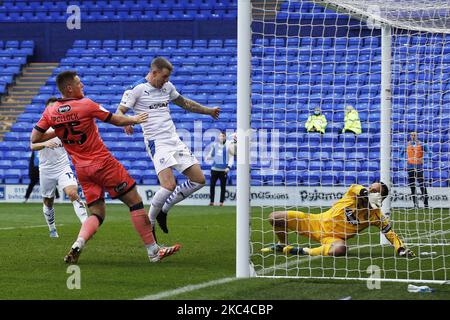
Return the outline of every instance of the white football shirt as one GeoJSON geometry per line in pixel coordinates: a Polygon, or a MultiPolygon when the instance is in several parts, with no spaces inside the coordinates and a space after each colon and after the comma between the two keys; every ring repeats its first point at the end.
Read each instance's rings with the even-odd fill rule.
{"type": "Polygon", "coordinates": [[[169,102],[179,97],[180,94],[177,91],[174,85],[170,82],[166,82],[161,89],[155,88],[144,78],[131,86],[130,89],[126,90],[122,98],[120,105],[133,110],[137,114],[147,112],[149,116],[147,121],[141,124],[144,136],[146,140],[166,139],[168,138],[177,137],[176,129],[170,114],[169,102]]]}
{"type": "Polygon", "coordinates": [[[59,146],[53,149],[45,147],[44,149],[39,150],[38,154],[39,158],[39,169],[46,172],[53,173],[57,173],[65,168],[70,165],[69,159],[67,153],[64,148],[62,143],[58,137],[53,138],[49,141],[57,142],[59,146]]]}

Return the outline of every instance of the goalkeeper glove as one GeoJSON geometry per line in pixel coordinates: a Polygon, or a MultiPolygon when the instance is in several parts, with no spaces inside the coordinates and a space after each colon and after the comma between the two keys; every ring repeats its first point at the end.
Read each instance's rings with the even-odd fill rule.
{"type": "Polygon", "coordinates": [[[412,250],[404,248],[402,248],[402,247],[398,249],[398,255],[401,257],[412,257],[410,258],[416,257],[416,255],[412,250]]]}

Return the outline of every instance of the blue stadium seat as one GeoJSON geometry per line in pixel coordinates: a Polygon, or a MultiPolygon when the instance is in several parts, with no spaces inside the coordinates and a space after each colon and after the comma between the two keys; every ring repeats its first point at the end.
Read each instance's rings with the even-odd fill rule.
{"type": "Polygon", "coordinates": [[[357,178],[357,183],[364,186],[370,186],[370,185],[378,180],[377,175],[376,173],[370,172],[359,172],[357,178]]]}
{"type": "Polygon", "coordinates": [[[22,177],[21,170],[19,169],[11,169],[4,172],[4,182],[7,184],[16,184],[20,183],[20,178],[22,177]]]}
{"type": "Polygon", "coordinates": [[[330,143],[334,144],[334,143],[338,142],[339,136],[332,132],[326,132],[326,133],[322,135],[322,140],[321,138],[322,143],[330,143]]]}
{"type": "Polygon", "coordinates": [[[143,160],[133,161],[132,164],[132,168],[135,169],[146,170],[150,170],[151,166],[152,166],[151,163],[150,159],[148,160],[143,160]]]}
{"type": "Polygon", "coordinates": [[[147,41],[145,40],[134,40],[132,43],[132,47],[135,48],[146,48],[147,46],[147,41]]]}
{"type": "Polygon", "coordinates": [[[355,134],[346,132],[341,134],[339,140],[341,142],[349,143],[350,144],[354,144],[356,140],[355,134]]]}
{"type": "Polygon", "coordinates": [[[304,183],[310,186],[319,186],[321,182],[321,172],[319,171],[309,171],[303,178],[304,183]]]}
{"type": "Polygon", "coordinates": [[[3,169],[8,170],[12,168],[12,161],[10,160],[0,160],[0,169],[3,169]]]}
{"type": "Polygon", "coordinates": [[[129,169],[128,171],[131,176],[135,179],[138,184],[140,184],[143,176],[145,172],[144,170],[134,169],[129,169]]]}
{"type": "Polygon", "coordinates": [[[350,152],[348,155],[347,160],[363,160],[367,159],[366,154],[362,152],[350,152]]]}
{"type": "Polygon", "coordinates": [[[235,39],[225,39],[224,42],[224,47],[237,48],[237,40],[235,39]]]}
{"type": "Polygon", "coordinates": [[[16,141],[10,146],[10,150],[12,151],[16,151],[25,152],[30,150],[30,145],[29,141],[16,141]]]}
{"type": "Polygon", "coordinates": [[[10,141],[15,141],[19,140],[18,133],[16,132],[12,132],[6,132],[3,137],[4,142],[0,144],[0,150],[9,150],[10,145],[8,144],[10,143],[5,143],[5,142],[10,141]]]}
{"type": "Polygon", "coordinates": [[[132,41],[130,40],[118,40],[117,44],[117,48],[131,48],[132,45],[132,41]]]}
{"type": "Polygon", "coordinates": [[[162,47],[162,40],[152,39],[153,40],[148,40],[147,47],[150,48],[158,48],[158,49],[162,47]]]}
{"type": "Polygon", "coordinates": [[[361,167],[361,165],[359,161],[357,160],[354,160],[350,161],[346,161],[344,165],[344,170],[349,171],[360,171],[361,167]]]}
{"type": "Polygon", "coordinates": [[[259,171],[260,170],[252,170],[251,175],[251,185],[256,186],[260,186],[264,185],[264,176],[261,175],[259,171]]]}
{"type": "Polygon", "coordinates": [[[309,162],[309,167],[307,168],[311,171],[317,171],[322,170],[322,168],[324,163],[325,162],[321,161],[314,160],[309,162]]]}
{"type": "Polygon", "coordinates": [[[101,136],[104,141],[118,141],[119,137],[120,134],[117,132],[104,132],[100,134],[102,135],[101,136]]]}
{"type": "Polygon", "coordinates": [[[304,134],[304,138],[303,141],[307,143],[310,146],[315,146],[319,145],[321,138],[321,134],[319,133],[311,132],[304,134]]]}
{"type": "Polygon", "coordinates": [[[353,172],[347,171],[349,172],[342,172],[338,173],[340,185],[348,186],[356,183],[356,179],[358,175],[358,173],[357,172],[353,172]]]}
{"type": "Polygon", "coordinates": [[[173,39],[165,39],[167,40],[163,40],[163,47],[166,49],[173,48],[177,48],[177,40],[173,39]]]}
{"type": "Polygon", "coordinates": [[[142,176],[142,183],[145,185],[157,185],[159,184],[157,176],[155,171],[153,170],[146,170],[142,173],[141,178],[142,176]]]}
{"type": "Polygon", "coordinates": [[[290,170],[307,170],[308,168],[308,162],[303,160],[296,160],[289,163],[291,164],[289,166],[290,170]]]}
{"type": "Polygon", "coordinates": [[[338,160],[346,160],[347,156],[347,153],[342,151],[337,151],[339,152],[334,152],[333,155],[333,159],[338,160]]]}
{"type": "MultiPolygon", "coordinates": [[[[344,161],[340,160],[332,160],[325,162],[324,169],[326,171],[331,171],[342,172],[344,169],[344,161]]],[[[333,158],[334,159],[334,155],[333,158]]]]}
{"type": "Polygon", "coordinates": [[[401,171],[397,172],[394,172],[392,176],[392,180],[394,185],[397,186],[407,186],[408,184],[408,176],[406,171],[401,171]]]}
{"type": "Polygon", "coordinates": [[[27,160],[16,160],[15,162],[14,160],[13,167],[16,169],[28,169],[29,167],[29,161],[27,160]]]}
{"type": "Polygon", "coordinates": [[[324,186],[333,186],[337,184],[338,184],[338,174],[335,172],[323,172],[321,176],[321,185],[324,186]]]}
{"type": "Polygon", "coordinates": [[[196,48],[207,48],[207,40],[203,39],[197,39],[193,41],[193,47],[196,48]]]}
{"type": "Polygon", "coordinates": [[[14,48],[19,49],[20,45],[19,41],[15,40],[7,40],[5,44],[5,48],[14,48]]]}
{"type": "Polygon", "coordinates": [[[5,151],[4,154],[3,158],[4,160],[8,160],[15,161],[24,158],[28,158],[30,152],[26,153],[21,152],[17,151],[5,151]]]}
{"type": "Polygon", "coordinates": [[[115,40],[104,40],[102,46],[102,48],[116,48],[117,44],[117,41],[115,40]]]}

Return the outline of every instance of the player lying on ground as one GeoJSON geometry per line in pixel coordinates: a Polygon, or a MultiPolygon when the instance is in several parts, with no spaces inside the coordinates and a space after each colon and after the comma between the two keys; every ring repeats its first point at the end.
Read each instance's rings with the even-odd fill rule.
{"type": "Polygon", "coordinates": [[[273,227],[279,243],[267,248],[262,248],[262,252],[280,251],[286,254],[294,254],[315,256],[319,255],[328,256],[344,256],[347,251],[346,240],[353,237],[371,225],[377,226],[391,243],[399,256],[415,257],[414,252],[406,248],[404,243],[392,229],[387,217],[382,214],[381,209],[382,202],[389,194],[388,187],[382,182],[372,184],[368,189],[361,185],[352,185],[342,198],[328,210],[319,214],[309,214],[298,211],[282,211],[272,212],[269,217],[269,221],[273,227]],[[292,230],[303,236],[321,243],[321,246],[314,248],[300,248],[288,244],[287,234],[288,230],[292,230]]]}
{"type": "Polygon", "coordinates": [[[84,97],[83,84],[75,71],[66,71],[59,73],[55,80],[63,98],[46,108],[41,118],[32,131],[31,138],[32,143],[44,142],[56,136],[61,140],[65,149],[71,157],[91,214],[82,225],[77,239],[63,260],[68,263],[77,263],[79,256],[85,245],[93,236],[105,219],[106,212],[104,196],[106,190],[113,199],[118,198],[129,207],[132,223],[144,243],[150,262],[155,262],[174,253],[181,247],[177,245],[170,247],[159,247],[153,236],[151,224],[144,210],[142,199],[137,191],[136,183],[123,166],[108,150],[101,139],[95,119],[118,126],[123,126],[142,123],[146,121],[148,114],[144,113],[131,117],[115,115],[93,101],[84,97]]]}

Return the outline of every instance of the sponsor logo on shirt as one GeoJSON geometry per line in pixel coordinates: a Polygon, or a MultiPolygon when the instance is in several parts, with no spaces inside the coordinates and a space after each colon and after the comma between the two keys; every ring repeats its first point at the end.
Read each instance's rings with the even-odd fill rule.
{"type": "Polygon", "coordinates": [[[64,106],[60,106],[57,110],[58,113],[62,114],[67,112],[71,110],[71,106],[69,105],[62,105],[64,106]]]}
{"type": "Polygon", "coordinates": [[[168,102],[162,102],[164,103],[159,103],[153,104],[147,107],[150,109],[155,109],[164,108],[168,107],[168,102]]]}
{"type": "Polygon", "coordinates": [[[128,185],[127,182],[123,182],[121,183],[114,188],[115,192],[119,193],[124,190],[127,186],[128,185]]]}

